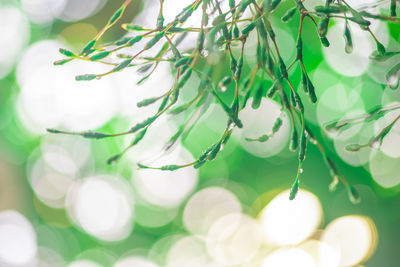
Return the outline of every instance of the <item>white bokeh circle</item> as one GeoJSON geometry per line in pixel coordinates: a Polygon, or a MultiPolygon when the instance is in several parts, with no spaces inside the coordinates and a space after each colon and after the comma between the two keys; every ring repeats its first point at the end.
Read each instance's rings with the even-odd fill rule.
{"type": "Polygon", "coordinates": [[[66,200],[68,213],[72,220],[87,233],[99,239],[106,241],[118,241],[127,238],[131,232],[133,227],[133,192],[127,182],[118,177],[101,175],[102,176],[94,176],[85,178],[79,182],[76,182],[73,187],[69,190],[66,200]]]}
{"type": "Polygon", "coordinates": [[[262,211],[260,215],[260,221],[262,226],[264,238],[266,244],[274,246],[294,245],[303,241],[313,234],[322,221],[322,208],[318,198],[308,191],[300,190],[294,200],[289,200],[289,191],[285,191],[279,194],[273,199],[267,205],[262,211]]]}

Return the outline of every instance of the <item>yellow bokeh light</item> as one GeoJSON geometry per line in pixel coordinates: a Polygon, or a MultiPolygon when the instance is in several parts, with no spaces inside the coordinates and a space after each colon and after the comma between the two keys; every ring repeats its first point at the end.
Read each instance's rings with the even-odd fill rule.
{"type": "Polygon", "coordinates": [[[377,242],[377,233],[376,228],[371,219],[363,216],[352,215],[338,218],[331,222],[326,228],[321,238],[321,241],[334,248],[340,252],[340,266],[352,266],[364,262],[371,256],[375,249],[377,242]]]}

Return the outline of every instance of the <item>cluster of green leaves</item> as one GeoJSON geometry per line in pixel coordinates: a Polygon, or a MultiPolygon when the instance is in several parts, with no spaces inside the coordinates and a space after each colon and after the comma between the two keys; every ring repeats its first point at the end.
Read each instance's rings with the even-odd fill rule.
{"type": "MultiPolygon", "coordinates": [[[[219,0],[195,0],[180,11],[172,21],[166,23],[163,14],[164,0],[160,0],[160,10],[154,30],[130,23],[122,25],[123,29],[134,34],[134,37],[125,37],[108,44],[97,45],[101,36],[121,18],[130,0],[126,0],[95,38],[86,45],[79,54],[63,49],[59,52],[67,57],[54,63],[60,66],[75,59],[100,62],[112,66],[110,71],[100,74],[86,74],[75,77],[79,81],[88,81],[100,78],[131,67],[136,67],[138,72],[148,74],[137,83],[143,83],[148,79],[162,61],[170,62],[172,67],[176,72],[174,84],[165,94],[137,102],[139,107],[154,105],[159,102],[158,112],[124,132],[113,134],[107,134],[95,132],[69,132],[54,130],[48,130],[53,133],[73,134],[95,139],[134,134],[131,144],[118,154],[111,157],[107,162],[114,163],[128,150],[140,142],[145,136],[150,126],[162,115],[167,113],[171,116],[184,112],[191,114],[186,122],[182,124],[166,145],[166,151],[189,132],[207,108],[210,101],[216,101],[227,114],[228,119],[226,128],[219,139],[192,162],[182,165],[169,165],[158,167],[153,167],[137,164],[141,168],[150,168],[171,171],[190,166],[198,168],[207,162],[215,159],[229,139],[233,130],[243,126],[239,113],[252,98],[252,109],[258,109],[263,97],[271,98],[281,103],[282,111],[290,117],[292,128],[290,150],[297,151],[299,164],[296,176],[289,198],[294,199],[298,190],[308,142],[316,144],[321,151],[333,178],[330,188],[333,190],[340,181],[345,185],[353,202],[358,202],[359,196],[355,189],[340,175],[334,162],[327,154],[322,143],[312,132],[304,116],[304,101],[292,83],[289,71],[295,64],[299,64],[301,71],[301,88],[312,103],[317,103],[317,96],[303,59],[303,22],[308,19],[315,25],[316,32],[323,46],[329,46],[330,42],[327,38],[329,23],[333,18],[345,20],[344,36],[347,53],[352,53],[353,45],[349,21],[367,31],[375,41],[377,49],[371,57],[376,60],[384,60],[400,52],[388,52],[375,36],[369,28],[371,19],[383,20],[397,23],[396,12],[396,1],[390,1],[390,14],[386,16],[355,10],[345,0],[327,0],[323,6],[316,6],[314,10],[308,10],[300,0],[293,0],[294,7],[288,10],[281,19],[282,23],[287,23],[299,14],[297,43],[293,49],[298,52],[291,62],[285,62],[282,57],[276,39],[275,27],[272,19],[275,15],[274,11],[281,4],[281,0],[229,0],[229,9],[224,11],[219,0]],[[245,43],[253,32],[257,39],[256,55],[258,63],[248,72],[244,72],[245,43]],[[193,75],[197,75],[200,80],[196,95],[192,100],[181,105],[177,104],[181,90],[193,75]],[[228,59],[230,71],[228,75],[217,81],[211,75],[215,67],[208,59],[215,56],[228,59]],[[180,51],[177,46],[190,33],[197,33],[197,42],[191,51],[180,51]],[[202,12],[201,27],[185,27],[185,23],[195,12],[202,12]],[[143,41],[144,45],[140,51],[132,55],[121,54],[121,50],[138,44],[143,41]],[[221,97],[221,91],[232,88],[232,98],[228,101],[221,97]],[[273,85],[268,88],[256,78],[261,72],[262,80],[269,80],[273,85]],[[154,57],[140,57],[143,51],[154,50],[154,57]],[[121,59],[117,64],[110,56],[121,59]],[[234,49],[239,52],[235,57],[234,49]]],[[[248,138],[248,142],[265,142],[279,130],[283,120],[278,117],[271,132],[255,138],[248,138]]],[[[388,73],[388,78],[397,77],[400,69],[400,63],[388,73]]],[[[331,128],[342,126],[336,123],[331,128]]]]}

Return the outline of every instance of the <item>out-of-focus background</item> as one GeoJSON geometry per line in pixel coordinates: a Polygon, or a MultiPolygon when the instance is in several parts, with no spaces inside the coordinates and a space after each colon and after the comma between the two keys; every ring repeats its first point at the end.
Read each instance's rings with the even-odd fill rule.
{"type": "MultiPolygon", "coordinates": [[[[335,193],[328,190],[331,177],[316,146],[310,144],[304,166],[302,189],[294,202],[288,202],[288,190],[293,182],[298,158],[286,148],[291,128],[286,120],[277,135],[265,144],[248,143],[243,137],[258,136],[270,128],[280,112],[279,104],[265,99],[258,111],[247,107],[241,114],[246,127],[236,134],[217,159],[198,170],[190,168],[168,173],[151,170],[136,170],[134,163],[157,155],[177,128],[177,124],[168,117],[156,123],[142,144],[128,153],[121,162],[113,166],[106,165],[105,160],[130,142],[126,137],[91,142],[78,137],[47,134],[45,128],[76,130],[100,129],[109,133],[122,130],[150,115],[151,108],[136,108],[136,102],[164,91],[173,81],[169,64],[161,65],[152,78],[140,86],[135,83],[142,77],[134,71],[126,71],[88,83],[79,83],[74,80],[75,75],[90,72],[99,73],[108,69],[95,63],[72,62],[60,67],[53,66],[54,61],[62,58],[58,51],[60,47],[78,51],[99,31],[123,1],[117,0],[0,0],[0,266],[138,267],[223,266],[273,267],[283,266],[312,267],[361,266],[399,266],[400,238],[400,124],[395,125],[379,150],[366,149],[359,152],[344,151],[345,144],[366,141],[388,117],[376,122],[361,124],[341,134],[324,139],[341,172],[360,192],[361,202],[355,205],[349,202],[345,188],[340,185],[335,193]]],[[[374,65],[367,58],[374,49],[374,43],[368,35],[352,24],[355,51],[350,55],[344,54],[341,22],[335,22],[328,35],[332,46],[322,50],[312,25],[306,21],[304,35],[306,64],[316,87],[319,101],[315,107],[307,103],[307,118],[317,129],[327,122],[370,109],[380,103],[386,104],[400,100],[398,91],[389,89],[384,84],[384,74],[400,58],[374,65]]],[[[225,126],[226,116],[218,106],[211,106],[200,123],[172,153],[156,159],[155,163],[180,163],[189,162],[217,139],[225,126]]],[[[134,0],[121,21],[104,36],[103,42],[114,40],[125,35],[119,24],[133,21],[153,28],[158,10],[158,0],[134,0]]],[[[296,25],[278,23],[277,37],[285,60],[293,59],[296,25]]],[[[400,31],[398,25],[375,22],[371,27],[389,50],[399,46],[400,31]]],[[[185,0],[165,0],[165,18],[170,19],[191,1],[185,0]]],[[[285,0],[277,11],[277,20],[293,2],[285,0]]],[[[247,66],[254,64],[255,58],[250,54],[245,56],[247,66]]],[[[310,7],[321,2],[308,0],[304,3],[310,7]]],[[[363,1],[363,5],[371,4],[376,1],[363,1]]],[[[181,45],[191,45],[191,38],[181,45]]],[[[358,1],[347,1],[356,5],[358,1]]]]}

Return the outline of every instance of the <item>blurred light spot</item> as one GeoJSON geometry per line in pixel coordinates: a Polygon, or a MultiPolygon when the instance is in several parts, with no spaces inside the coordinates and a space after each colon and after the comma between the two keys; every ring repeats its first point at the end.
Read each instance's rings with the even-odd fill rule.
{"type": "Polygon", "coordinates": [[[310,240],[300,245],[300,248],[304,250],[310,254],[313,258],[316,264],[316,267],[338,267],[340,262],[340,252],[336,248],[332,247],[325,243],[315,240],[310,240]]]}
{"type": "MultiPolygon", "coordinates": [[[[92,261],[98,263],[100,263],[105,266],[112,266],[112,264],[116,262],[117,258],[114,251],[112,251],[108,248],[103,246],[104,247],[94,247],[86,250],[82,252],[77,256],[76,255],[76,259],[83,259],[92,261]]],[[[80,248],[78,251],[81,252],[80,248]]]]}
{"type": "Polygon", "coordinates": [[[37,245],[35,232],[30,222],[21,214],[13,210],[8,210],[0,212],[0,266],[27,266],[34,263],[37,250],[37,245]]]}
{"type": "MultiPolygon", "coordinates": [[[[138,24],[143,25],[147,27],[155,27],[155,22],[159,13],[160,3],[158,0],[145,0],[143,9],[139,15],[135,17],[135,23],[138,24]]],[[[175,0],[166,0],[163,9],[163,14],[166,22],[171,21],[187,6],[193,2],[190,0],[180,0],[177,6],[175,0]]],[[[192,26],[196,25],[200,26],[201,18],[201,12],[202,11],[198,10],[193,13],[185,23],[186,26],[192,26]]]]}
{"type": "Polygon", "coordinates": [[[60,153],[54,152],[50,150],[51,151],[46,151],[43,155],[44,159],[50,168],[51,168],[63,173],[73,174],[78,172],[78,169],[76,165],[72,159],[65,154],[67,153],[60,153]]]}
{"type": "Polygon", "coordinates": [[[22,0],[22,7],[24,11],[28,16],[30,20],[36,23],[46,23],[50,22],[62,12],[66,4],[67,0],[22,0]]]}
{"type": "Polygon", "coordinates": [[[283,123],[278,132],[273,135],[268,141],[263,143],[246,141],[245,138],[257,138],[262,135],[267,134],[271,134],[272,128],[276,120],[281,114],[281,106],[273,100],[263,98],[260,106],[257,110],[253,110],[249,104],[240,112],[239,116],[243,123],[243,128],[239,130],[241,137],[241,144],[243,148],[253,155],[260,157],[269,157],[277,154],[284,149],[288,141],[291,128],[286,114],[281,117],[283,123]],[[264,115],[268,113],[268,117],[264,115]]]}
{"type": "Polygon", "coordinates": [[[399,104],[400,102],[400,95],[398,92],[398,90],[393,90],[387,86],[384,90],[382,97],[382,105],[385,106],[391,104],[399,104]]]}
{"type": "MultiPolygon", "coordinates": [[[[191,0],[181,0],[179,1],[179,5],[177,7],[175,0],[165,0],[165,3],[163,11],[164,16],[166,21],[171,21],[175,19],[176,15],[180,12],[187,6],[193,3],[192,2],[191,0]]],[[[200,26],[201,21],[202,13],[200,10],[196,10],[189,18],[185,23],[185,25],[195,26],[196,25],[200,26]]],[[[223,3],[226,1],[222,1],[224,2],[221,2],[221,9],[225,9],[224,8],[223,6],[227,3],[223,3]]]]}
{"type": "Polygon", "coordinates": [[[59,34],[60,37],[66,40],[71,46],[76,47],[80,47],[78,48],[84,47],[88,40],[88,36],[96,36],[99,30],[92,24],[80,22],[76,22],[64,28],[59,34]]]}
{"type": "Polygon", "coordinates": [[[65,45],[59,41],[53,40],[46,40],[42,41],[39,41],[29,46],[24,52],[21,59],[19,60],[17,68],[17,81],[19,86],[23,87],[23,85],[37,75],[38,71],[43,68],[50,69],[56,68],[53,64],[54,61],[61,57],[61,54],[57,51],[65,45]]]}
{"type": "Polygon", "coordinates": [[[282,57],[285,62],[291,61],[296,55],[295,54],[295,50],[291,48],[296,47],[295,41],[292,35],[288,33],[292,30],[284,24],[282,26],[285,28],[280,28],[276,29],[276,41],[277,43],[282,57]]]}
{"type": "Polygon", "coordinates": [[[21,49],[22,49],[29,39],[30,33],[29,28],[29,24],[24,16],[17,8],[9,6],[4,6],[0,5],[0,51],[3,51],[0,54],[0,79],[4,77],[11,71],[14,64],[17,58],[19,57],[21,49]]]}
{"type": "Polygon", "coordinates": [[[139,85],[135,84],[143,77],[135,72],[127,70],[125,71],[113,74],[115,84],[119,86],[117,87],[118,97],[118,104],[119,112],[123,115],[134,117],[135,122],[137,123],[149,117],[149,114],[156,113],[159,104],[150,105],[146,107],[137,107],[136,103],[148,98],[159,96],[167,92],[173,84],[174,80],[171,74],[171,71],[169,63],[160,63],[152,75],[143,83],[139,85]]]}
{"type": "Polygon", "coordinates": [[[320,5],[324,5],[325,3],[325,1],[323,0],[306,0],[308,1],[304,1],[304,3],[303,3],[306,8],[310,10],[314,10],[315,6],[320,5]]]}
{"type": "Polygon", "coordinates": [[[264,209],[261,213],[261,223],[263,227],[265,242],[270,245],[279,245],[277,246],[298,244],[310,236],[320,224],[322,219],[322,209],[319,201],[317,197],[308,191],[300,190],[295,199],[291,201],[289,199],[289,191],[285,191],[276,196],[264,209]]]}
{"type": "Polygon", "coordinates": [[[95,262],[87,260],[78,260],[73,262],[66,266],[69,267],[103,267],[103,266],[95,262]]]}
{"type": "Polygon", "coordinates": [[[39,267],[64,267],[67,265],[66,264],[61,256],[54,250],[47,247],[39,247],[38,250],[38,261],[36,266],[39,267]]]}
{"type": "Polygon", "coordinates": [[[321,240],[323,242],[340,252],[340,266],[351,266],[356,265],[365,261],[371,256],[375,248],[377,240],[377,234],[375,226],[370,218],[358,216],[345,216],[336,219],[328,225],[322,235],[321,240]]]}
{"type": "Polygon", "coordinates": [[[400,132],[393,129],[385,136],[382,143],[381,150],[381,151],[385,153],[387,155],[394,158],[399,158],[400,156],[400,132]]]}
{"type": "Polygon", "coordinates": [[[193,195],[189,201],[188,201],[183,214],[183,223],[186,229],[194,234],[206,236],[214,223],[219,219],[228,214],[236,214],[241,212],[241,205],[237,198],[230,192],[223,188],[215,187],[210,187],[202,190],[193,195]]]}
{"type": "MultiPolygon", "coordinates": [[[[35,133],[44,133],[46,128],[61,128],[78,131],[82,130],[93,129],[101,126],[114,116],[116,108],[115,84],[112,79],[105,79],[88,82],[78,82],[74,80],[74,76],[78,74],[87,73],[90,67],[90,72],[99,73],[106,71],[108,69],[103,66],[80,61],[74,61],[57,68],[48,64],[51,60],[43,65],[29,64],[30,52],[27,55],[26,65],[22,65],[18,74],[23,84],[22,90],[18,98],[18,114],[24,126],[29,130],[35,133]],[[34,76],[24,74],[32,69],[36,69],[34,76]]],[[[46,43],[36,47],[34,51],[40,54],[54,54],[58,47],[65,47],[64,45],[53,43],[46,43]]],[[[58,59],[62,57],[57,57],[53,59],[58,59]]]]}
{"type": "MultiPolygon", "coordinates": [[[[337,85],[338,81],[340,75],[332,71],[325,62],[321,62],[315,69],[309,72],[309,76],[315,88],[319,88],[315,92],[319,102],[321,97],[325,90],[337,85]]],[[[316,111],[317,106],[309,101],[309,96],[302,90],[297,91],[303,100],[304,98],[303,102],[305,115],[307,121],[314,124],[318,124],[317,114],[316,111]]]]}
{"type": "MultiPolygon", "coordinates": [[[[198,176],[198,170],[191,167],[187,167],[172,172],[166,171],[147,169],[140,169],[134,173],[132,180],[135,188],[143,199],[155,205],[165,207],[174,207],[180,205],[194,189],[197,184],[198,176]]],[[[148,164],[152,166],[161,166],[173,164],[180,165],[189,163],[194,161],[193,156],[188,151],[183,148],[175,150],[156,160],[148,164]]]]}
{"type": "Polygon", "coordinates": [[[212,103],[205,113],[201,118],[201,121],[204,121],[207,126],[207,131],[212,131],[218,134],[219,136],[225,130],[228,117],[219,104],[213,103],[212,103]]]}
{"type": "Polygon", "coordinates": [[[48,206],[55,208],[63,208],[65,204],[65,198],[68,191],[77,177],[78,173],[78,169],[72,158],[68,156],[65,152],[59,150],[59,151],[51,150],[47,151],[33,162],[32,157],[28,166],[28,179],[37,197],[48,206]]]}
{"type": "Polygon", "coordinates": [[[105,5],[106,1],[107,0],[68,0],[62,12],[57,17],[63,20],[69,22],[74,21],[81,20],[95,14],[98,11],[105,5]]]}
{"type": "Polygon", "coordinates": [[[334,142],[334,146],[337,153],[343,161],[353,166],[359,166],[363,165],[369,161],[371,153],[373,152],[372,148],[368,147],[363,148],[358,151],[350,151],[346,150],[346,146],[352,144],[364,144],[368,143],[373,135],[373,128],[369,125],[364,123],[360,123],[360,124],[352,127],[348,130],[338,133],[335,137],[334,142]],[[354,131],[357,133],[353,135],[354,131]],[[347,137],[351,135],[351,137],[347,137]],[[345,138],[342,137],[345,136],[345,138]]]}
{"type": "MultiPolygon", "coordinates": [[[[248,203],[254,203],[254,201],[256,201],[258,195],[259,195],[253,187],[245,183],[241,183],[233,181],[234,180],[226,179],[225,177],[230,177],[227,175],[225,176],[218,176],[220,177],[224,177],[224,178],[218,180],[216,179],[212,180],[215,182],[214,185],[221,183],[221,185],[230,191],[237,197],[239,201],[245,205],[248,203]]],[[[247,212],[245,213],[249,215],[251,214],[252,216],[251,212],[247,212]]]]}
{"type": "MultiPolygon", "coordinates": [[[[384,153],[390,157],[395,158],[400,158],[400,121],[397,121],[383,139],[382,146],[381,144],[380,150],[384,153]]],[[[383,126],[377,127],[379,132],[380,131],[385,127],[385,126],[390,124],[391,122],[395,120],[397,116],[400,116],[400,111],[397,110],[390,113],[385,116],[383,120],[386,124],[383,126]]],[[[378,120],[377,123],[375,124],[378,124],[378,120]]]]}
{"type": "MultiPolygon", "coordinates": [[[[183,144],[195,155],[199,155],[204,152],[204,149],[214,144],[221,136],[225,130],[228,117],[221,107],[221,106],[215,103],[211,103],[205,110],[201,108],[198,110],[198,114],[202,114],[200,118],[183,141],[183,144]]],[[[224,177],[226,173],[224,159],[228,158],[233,159],[230,157],[239,144],[234,139],[236,138],[234,130],[231,140],[225,145],[224,145],[222,150],[218,155],[218,162],[208,162],[206,168],[201,168],[204,170],[215,172],[215,177],[224,177]],[[213,167],[209,165],[221,165],[217,167],[213,167]]]]}
{"type": "Polygon", "coordinates": [[[398,157],[393,158],[384,153],[380,150],[379,150],[372,154],[369,164],[369,170],[373,179],[381,186],[387,188],[394,187],[400,183],[400,167],[399,162],[400,158],[398,157]]]}
{"type": "MultiPolygon", "coordinates": [[[[22,92],[21,92],[17,101],[18,116],[22,123],[29,131],[40,134],[44,134],[46,128],[55,128],[62,119],[62,115],[59,111],[60,104],[58,102],[52,87],[39,78],[36,78],[35,80],[26,85],[22,92]]],[[[40,73],[40,75],[47,76],[48,73],[40,73]]],[[[58,80],[60,77],[56,77],[58,80]]]]}
{"type": "MultiPolygon", "coordinates": [[[[153,164],[153,160],[162,159],[166,160],[165,147],[166,144],[169,140],[177,131],[177,127],[171,123],[167,121],[166,117],[161,117],[154,122],[151,126],[151,130],[147,131],[145,137],[136,145],[130,149],[128,151],[126,154],[132,161],[153,164]]],[[[128,136],[125,138],[125,142],[124,146],[128,146],[132,141],[132,136],[128,136]]],[[[135,121],[130,125],[135,125],[136,123],[135,121]]],[[[172,164],[171,160],[168,164],[172,164]]],[[[149,117],[149,114],[146,115],[149,117]]]]}
{"type": "Polygon", "coordinates": [[[163,236],[154,243],[153,244],[149,252],[149,257],[162,266],[165,266],[167,257],[168,251],[173,244],[185,236],[184,234],[168,233],[167,234],[163,236]]]}
{"type": "MultiPolygon", "coordinates": [[[[339,75],[334,72],[332,72],[328,65],[324,62],[322,62],[317,66],[318,67],[310,72],[310,77],[315,88],[319,88],[316,90],[316,94],[318,98],[319,99],[325,90],[329,89],[334,86],[338,85],[338,83],[340,83],[339,75]]],[[[310,101],[304,101],[308,104],[313,105],[310,101]]]]}
{"type": "MultiPolygon", "coordinates": [[[[322,94],[317,105],[317,116],[319,124],[324,128],[329,123],[356,116],[364,113],[364,105],[362,100],[360,97],[360,92],[362,88],[358,85],[356,88],[344,85],[340,83],[335,86],[329,88],[322,94]]],[[[345,139],[350,137],[357,133],[361,128],[362,124],[357,124],[348,129],[341,131],[340,138],[345,139]]],[[[337,132],[327,132],[331,137],[338,138],[337,132]]]]}
{"type": "MultiPolygon", "coordinates": [[[[357,25],[351,22],[350,27],[352,35],[354,49],[350,55],[345,52],[345,43],[343,39],[344,25],[344,19],[336,19],[335,24],[330,27],[327,34],[327,37],[330,41],[330,47],[323,47],[323,51],[325,59],[331,68],[335,71],[345,76],[359,76],[366,71],[370,62],[369,57],[376,48],[375,42],[368,32],[363,30],[357,25]]],[[[378,37],[383,44],[387,43],[388,30],[386,25],[377,20],[371,20],[371,30],[380,35],[378,37]]]]}
{"type": "Polygon", "coordinates": [[[274,252],[267,257],[264,262],[263,267],[286,267],[290,266],[303,267],[315,267],[317,266],[313,258],[310,254],[303,250],[298,248],[288,248],[290,249],[283,248],[285,249],[280,249],[274,252]]]}
{"type": "MultiPolygon", "coordinates": [[[[371,78],[378,83],[390,85],[390,80],[387,79],[387,74],[400,60],[400,54],[392,56],[391,57],[383,61],[373,60],[368,69],[368,73],[371,78]]],[[[389,51],[393,51],[397,49],[395,48],[398,48],[400,44],[392,39],[392,42],[394,44],[386,46],[386,50],[389,51]]],[[[399,79],[397,75],[397,80],[399,79]]]]}
{"type": "Polygon", "coordinates": [[[158,265],[146,259],[139,257],[128,257],[118,261],[113,267],[158,267],[158,265]]]}
{"type": "Polygon", "coordinates": [[[128,184],[118,177],[106,176],[96,176],[83,179],[73,187],[68,194],[67,199],[69,215],[88,233],[100,239],[107,241],[115,241],[124,239],[129,235],[132,229],[133,204],[132,193],[128,184]]]}
{"type": "MultiPolygon", "coordinates": [[[[165,21],[173,21],[178,13],[185,7],[191,4],[193,2],[190,0],[180,0],[178,7],[175,3],[176,0],[166,0],[164,6],[163,10],[163,14],[165,17],[165,21]]],[[[184,39],[179,45],[178,48],[182,51],[188,51],[194,48],[196,43],[197,37],[198,35],[195,33],[189,32],[184,39]]],[[[188,19],[184,24],[184,27],[200,27],[202,19],[202,13],[200,9],[197,9],[188,19]]],[[[223,10],[227,1],[221,1],[221,7],[223,10]]],[[[209,20],[212,21],[212,18],[209,20]]]]}
{"type": "Polygon", "coordinates": [[[167,256],[167,262],[166,267],[203,267],[211,261],[206,254],[205,245],[203,241],[194,236],[189,236],[181,239],[174,243],[170,249],[167,256]]]}
{"type": "Polygon", "coordinates": [[[376,4],[376,0],[364,0],[361,2],[357,0],[347,0],[346,2],[352,7],[356,9],[359,8],[364,7],[368,7],[369,5],[372,6],[375,4],[376,4]]]}
{"type": "Polygon", "coordinates": [[[266,258],[272,251],[272,249],[264,246],[261,246],[260,248],[250,261],[249,261],[239,266],[244,267],[256,267],[254,266],[260,267],[262,266],[266,258]]]}
{"type": "Polygon", "coordinates": [[[245,215],[239,214],[229,214],[219,219],[214,223],[209,232],[207,238],[207,250],[210,256],[217,262],[223,265],[237,265],[248,261],[256,254],[262,242],[262,234],[261,229],[257,221],[245,215]]]}
{"type": "Polygon", "coordinates": [[[92,158],[91,159],[90,143],[86,140],[80,138],[76,138],[76,136],[62,135],[57,135],[49,134],[42,137],[40,147],[42,154],[45,154],[50,151],[54,153],[58,153],[64,155],[69,158],[73,159],[74,163],[80,168],[85,168],[85,170],[91,170],[92,158]]]}
{"type": "Polygon", "coordinates": [[[135,205],[136,223],[146,227],[154,228],[163,226],[171,222],[176,216],[179,211],[175,208],[164,208],[151,205],[145,203],[142,205],[135,205]]]}
{"type": "Polygon", "coordinates": [[[134,20],[135,24],[143,25],[145,27],[149,27],[149,28],[157,26],[155,24],[159,11],[159,4],[160,2],[156,0],[145,0],[147,1],[143,1],[143,8],[141,12],[136,16],[134,20]]]}

